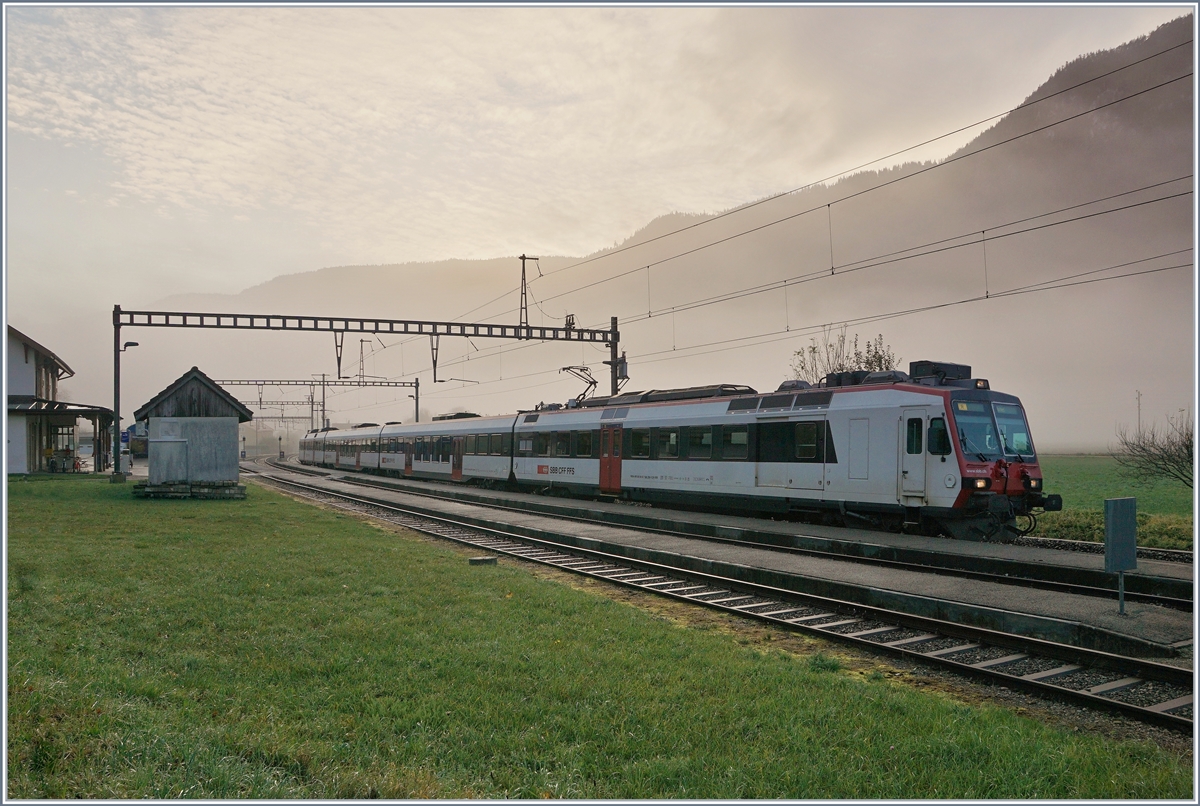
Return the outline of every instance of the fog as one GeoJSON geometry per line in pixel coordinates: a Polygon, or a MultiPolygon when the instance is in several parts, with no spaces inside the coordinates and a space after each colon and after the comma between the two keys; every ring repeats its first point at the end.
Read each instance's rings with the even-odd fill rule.
{"type": "MultiPolygon", "coordinates": [[[[1041,451],[1103,450],[1135,415],[1138,390],[1147,422],[1192,406],[1194,383],[1193,83],[1171,80],[1192,69],[1193,46],[1155,56],[1192,36],[1190,17],[1138,40],[1177,14],[1170,9],[1023,8],[844,9],[365,10],[298,15],[284,9],[22,9],[9,15],[8,321],[62,356],[78,373],[62,386],[75,401],[112,405],[111,307],[516,323],[521,252],[540,256],[530,267],[530,324],[559,324],[571,313],[582,327],[604,327],[617,315],[633,390],[726,382],[773,390],[788,374],[790,356],[825,326],[843,323],[865,340],[880,332],[903,362],[928,358],[969,364],[994,387],[1023,398],[1041,451]],[[1144,63],[846,176],[748,206],[1087,80],[1145,57],[1144,63]],[[538,47],[500,48],[492,32],[523,27],[538,47]],[[1062,278],[1086,284],[1006,294],[1062,278]]],[[[422,418],[457,410],[500,413],[575,396],[584,386],[560,368],[586,364],[607,392],[606,349],[577,345],[442,338],[437,384],[433,383],[428,339],[349,335],[341,371],[403,380],[421,379],[422,418]]],[[[122,336],[140,343],[123,355],[123,416],[196,364],[212,378],[301,378],[337,373],[332,335],[130,328],[122,336]]],[[[334,422],[412,420],[411,389],[328,389],[327,406],[334,422]]],[[[307,423],[289,421],[286,429],[257,428],[263,444],[307,423]]],[[[305,391],[269,388],[263,400],[300,399],[305,391]]]]}

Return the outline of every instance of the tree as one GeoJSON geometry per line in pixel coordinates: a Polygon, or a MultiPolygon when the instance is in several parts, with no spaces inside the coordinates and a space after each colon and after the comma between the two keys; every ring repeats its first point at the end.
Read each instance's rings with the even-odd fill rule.
{"type": "Polygon", "coordinates": [[[1193,488],[1193,422],[1190,412],[1181,412],[1176,418],[1168,417],[1166,428],[1152,426],[1147,430],[1140,430],[1130,435],[1124,425],[1117,430],[1119,449],[1112,454],[1127,474],[1140,481],[1165,478],[1178,480],[1189,488],[1193,488]]]}
{"type": "Polygon", "coordinates": [[[867,342],[864,349],[859,348],[859,338],[856,333],[851,342],[847,338],[846,326],[842,325],[835,335],[832,327],[823,328],[820,343],[813,337],[809,346],[794,353],[791,367],[794,378],[817,384],[831,373],[860,370],[875,371],[895,369],[900,360],[891,352],[890,345],[884,345],[882,334],[867,342]]]}

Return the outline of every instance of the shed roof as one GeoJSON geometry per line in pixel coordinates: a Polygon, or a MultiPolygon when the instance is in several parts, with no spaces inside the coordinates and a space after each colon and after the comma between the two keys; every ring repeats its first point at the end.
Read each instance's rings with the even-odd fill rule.
{"type": "Polygon", "coordinates": [[[134,417],[136,421],[143,421],[153,417],[223,417],[236,416],[240,422],[251,421],[253,413],[195,366],[136,411],[134,417]]]}

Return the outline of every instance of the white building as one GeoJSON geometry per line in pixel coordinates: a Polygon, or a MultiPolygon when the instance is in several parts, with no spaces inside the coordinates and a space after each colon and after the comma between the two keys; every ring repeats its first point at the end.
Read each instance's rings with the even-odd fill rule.
{"type": "Polygon", "coordinates": [[[19,474],[73,469],[77,453],[76,425],[79,418],[91,419],[94,431],[98,436],[94,472],[104,470],[111,440],[112,410],[101,407],[77,405],[58,401],[58,381],[74,375],[74,371],[57,355],[9,325],[7,345],[8,412],[6,426],[6,472],[19,474]]]}

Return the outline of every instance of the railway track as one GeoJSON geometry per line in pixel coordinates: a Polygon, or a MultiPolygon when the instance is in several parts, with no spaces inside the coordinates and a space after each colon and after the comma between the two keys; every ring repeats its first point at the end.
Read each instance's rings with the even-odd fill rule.
{"type": "MultiPolygon", "coordinates": [[[[906,553],[910,558],[856,555],[824,548],[808,548],[750,539],[660,528],[639,524],[631,517],[615,521],[621,528],[728,544],[762,548],[793,554],[824,557],[882,567],[926,573],[935,573],[962,578],[1116,600],[1119,594],[1109,576],[1102,573],[1074,570],[1069,580],[1054,578],[1067,575],[1065,570],[1042,564],[1022,564],[980,557],[964,557],[927,551],[906,553]],[[955,561],[973,566],[954,565],[955,561]]],[[[1180,580],[1156,580],[1149,576],[1134,580],[1127,578],[1126,600],[1192,612],[1191,583],[1180,580]],[[1142,584],[1147,590],[1130,589],[1142,584]]],[[[341,481],[377,489],[398,490],[395,486],[368,476],[348,476],[341,481]]],[[[267,465],[291,472],[323,477],[329,475],[323,471],[266,460],[267,465]]],[[[545,511],[545,507],[510,506],[499,503],[470,501],[491,509],[516,512],[545,511]]],[[[440,500],[453,500],[434,489],[415,491],[406,487],[403,493],[440,500]]],[[[566,521],[596,523],[594,519],[553,512],[554,517],[566,521]]],[[[1178,563],[1190,558],[1191,552],[1169,552],[1167,559],[1178,563]]],[[[1032,545],[1060,548],[1057,544],[1071,541],[1049,541],[1036,538],[1032,545]]],[[[1155,556],[1144,559],[1161,559],[1162,550],[1151,550],[1155,556]]]]}
{"type": "Polygon", "coordinates": [[[374,517],[424,534],[471,546],[491,553],[537,563],[686,602],[701,605],[882,653],[944,668],[971,677],[1092,708],[1105,710],[1191,735],[1193,728],[1193,672],[1189,669],[836,600],[671,567],[516,534],[318,488],[310,484],[254,471],[266,483],[278,485],[295,495],[374,517]]]}

